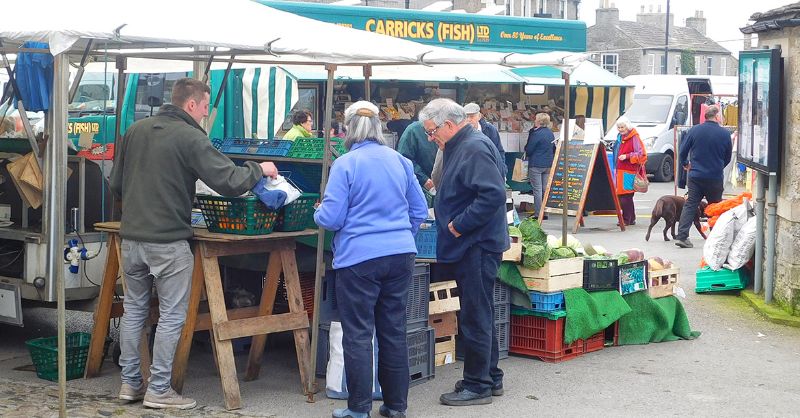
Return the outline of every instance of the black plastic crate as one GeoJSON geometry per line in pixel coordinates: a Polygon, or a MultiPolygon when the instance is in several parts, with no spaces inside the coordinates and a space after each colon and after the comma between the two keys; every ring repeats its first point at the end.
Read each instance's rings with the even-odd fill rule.
{"type": "Polygon", "coordinates": [[[506,302],[508,303],[498,304],[494,305],[494,324],[509,322],[510,320],[510,303],[506,302]]]}
{"type": "Polygon", "coordinates": [[[615,290],[619,290],[618,260],[609,259],[584,259],[583,278],[583,288],[588,291],[615,290]]]}
{"type": "Polygon", "coordinates": [[[493,302],[495,305],[509,303],[510,301],[510,291],[508,286],[502,283],[498,280],[495,280],[493,292],[493,302]]]}
{"type": "Polygon", "coordinates": [[[417,330],[408,332],[407,337],[409,366],[410,386],[416,385],[435,378],[435,333],[433,327],[427,327],[417,330]]]}
{"type": "Polygon", "coordinates": [[[334,270],[327,270],[321,281],[321,286],[319,316],[319,323],[328,325],[333,321],[339,321],[340,319],[336,297],[335,288],[335,277],[336,275],[334,270]]]}
{"type": "Polygon", "coordinates": [[[430,276],[430,265],[426,263],[415,263],[413,274],[409,284],[407,305],[406,310],[407,330],[410,331],[428,326],[429,306],[430,276]]]}
{"type": "Polygon", "coordinates": [[[319,335],[317,341],[317,357],[316,362],[317,366],[316,371],[316,377],[326,377],[327,367],[329,356],[330,344],[329,346],[330,324],[325,324],[319,323],[319,335]]]}
{"type": "MultiPolygon", "coordinates": [[[[509,354],[510,328],[510,321],[503,323],[496,323],[494,324],[496,336],[497,336],[498,344],[499,359],[503,359],[508,358],[509,354]]],[[[463,361],[464,359],[464,344],[459,333],[455,338],[456,342],[456,360],[463,361]]]]}

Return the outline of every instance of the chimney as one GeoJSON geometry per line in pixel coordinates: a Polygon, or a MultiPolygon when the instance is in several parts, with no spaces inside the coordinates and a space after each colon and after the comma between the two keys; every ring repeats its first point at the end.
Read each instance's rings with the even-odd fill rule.
{"type": "Polygon", "coordinates": [[[703,11],[699,10],[695,10],[695,17],[690,17],[686,19],[686,27],[692,28],[696,30],[705,36],[706,34],[706,19],[703,15],[703,11]]]}
{"type": "MultiPolygon", "coordinates": [[[[659,5],[656,12],[653,12],[653,5],[650,5],[648,14],[644,12],[644,6],[641,6],[641,12],[637,16],[636,20],[638,23],[662,29],[666,27],[666,14],[661,11],[661,6],[659,5]]],[[[674,27],[674,14],[670,13],[669,20],[670,28],[674,27]]]]}
{"type": "Polygon", "coordinates": [[[618,25],[619,21],[619,9],[618,9],[612,5],[612,7],[597,8],[596,13],[596,25],[601,26],[614,26],[618,25]]]}

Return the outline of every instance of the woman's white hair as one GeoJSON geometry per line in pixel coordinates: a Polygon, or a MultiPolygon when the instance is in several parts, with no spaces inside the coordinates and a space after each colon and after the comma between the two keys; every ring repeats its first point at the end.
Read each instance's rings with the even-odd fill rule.
{"type": "Polygon", "coordinates": [[[633,129],[634,129],[634,127],[631,121],[625,116],[620,116],[617,120],[615,124],[616,127],[623,127],[627,130],[629,131],[633,129]]]}
{"type": "Polygon", "coordinates": [[[427,120],[432,120],[436,126],[443,125],[445,121],[449,120],[457,125],[461,124],[466,118],[466,114],[463,107],[450,99],[442,98],[431,100],[424,108],[423,108],[419,115],[418,119],[423,122],[427,120]]]}
{"type": "Polygon", "coordinates": [[[353,144],[360,143],[366,140],[373,140],[382,145],[386,145],[382,132],[382,127],[379,116],[379,111],[376,105],[367,101],[359,101],[349,106],[345,111],[344,121],[346,128],[344,147],[349,151],[353,144]]]}

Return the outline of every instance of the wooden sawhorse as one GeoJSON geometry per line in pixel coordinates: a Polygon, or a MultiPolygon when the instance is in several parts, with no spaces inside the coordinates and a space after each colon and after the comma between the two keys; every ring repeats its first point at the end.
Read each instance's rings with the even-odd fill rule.
{"type": "MultiPolygon", "coordinates": [[[[176,391],[182,392],[193,334],[197,330],[210,330],[213,350],[220,377],[226,408],[230,410],[241,408],[241,399],[231,339],[253,336],[244,380],[258,379],[267,333],[293,331],[302,386],[305,393],[310,377],[310,359],[309,322],[303,303],[295,255],[295,237],[316,235],[318,231],[278,232],[267,235],[251,236],[211,233],[204,229],[195,229],[192,241],[194,256],[194,268],[186,321],[177,347],[173,365],[172,386],[176,391]],[[222,256],[270,252],[266,275],[259,306],[228,310],[225,303],[218,260],[222,256]],[[272,311],[281,273],[284,277],[290,313],[273,315],[272,311]],[[207,296],[209,313],[199,313],[200,300],[204,292],[207,296]]],[[[87,378],[99,375],[103,352],[103,347],[111,318],[121,315],[121,305],[116,307],[113,298],[117,279],[121,274],[121,254],[119,248],[119,222],[95,223],[95,229],[109,233],[109,250],[98,302],[94,314],[94,324],[85,373],[87,378]]],[[[143,369],[149,356],[143,356],[143,369]]],[[[142,348],[146,352],[146,341],[142,348]]]]}

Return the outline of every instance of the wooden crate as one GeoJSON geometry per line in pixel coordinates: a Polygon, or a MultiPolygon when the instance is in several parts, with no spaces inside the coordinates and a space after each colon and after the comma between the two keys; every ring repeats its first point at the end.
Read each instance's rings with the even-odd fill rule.
{"type": "Polygon", "coordinates": [[[530,269],[518,264],[518,269],[524,280],[528,289],[541,292],[554,292],[574,288],[580,288],[583,284],[583,257],[574,257],[565,259],[549,260],[541,269],[530,269]]]}
{"type": "Polygon", "coordinates": [[[520,262],[522,257],[522,245],[521,238],[516,236],[510,236],[511,242],[509,249],[503,253],[502,257],[502,261],[520,262]]]}
{"type": "Polygon", "coordinates": [[[455,363],[456,357],[455,351],[440,353],[435,354],[435,367],[443,366],[449,364],[455,363]]]}
{"type": "Polygon", "coordinates": [[[455,290],[457,286],[455,281],[449,281],[445,282],[441,282],[430,284],[429,315],[433,315],[447,312],[458,311],[460,308],[460,301],[458,296],[455,296],[455,290]]]}
{"type": "Polygon", "coordinates": [[[437,336],[435,340],[435,366],[439,366],[454,363],[456,359],[455,348],[455,335],[448,335],[446,336],[437,336]]]}
{"type": "Polygon", "coordinates": [[[674,268],[670,269],[667,269],[651,271],[649,273],[648,294],[653,298],[659,298],[673,295],[673,288],[677,285],[680,272],[678,268],[674,268]]]}
{"type": "Polygon", "coordinates": [[[438,314],[429,315],[429,326],[434,328],[436,337],[452,335],[458,335],[457,315],[457,311],[451,311],[438,314]]]}

